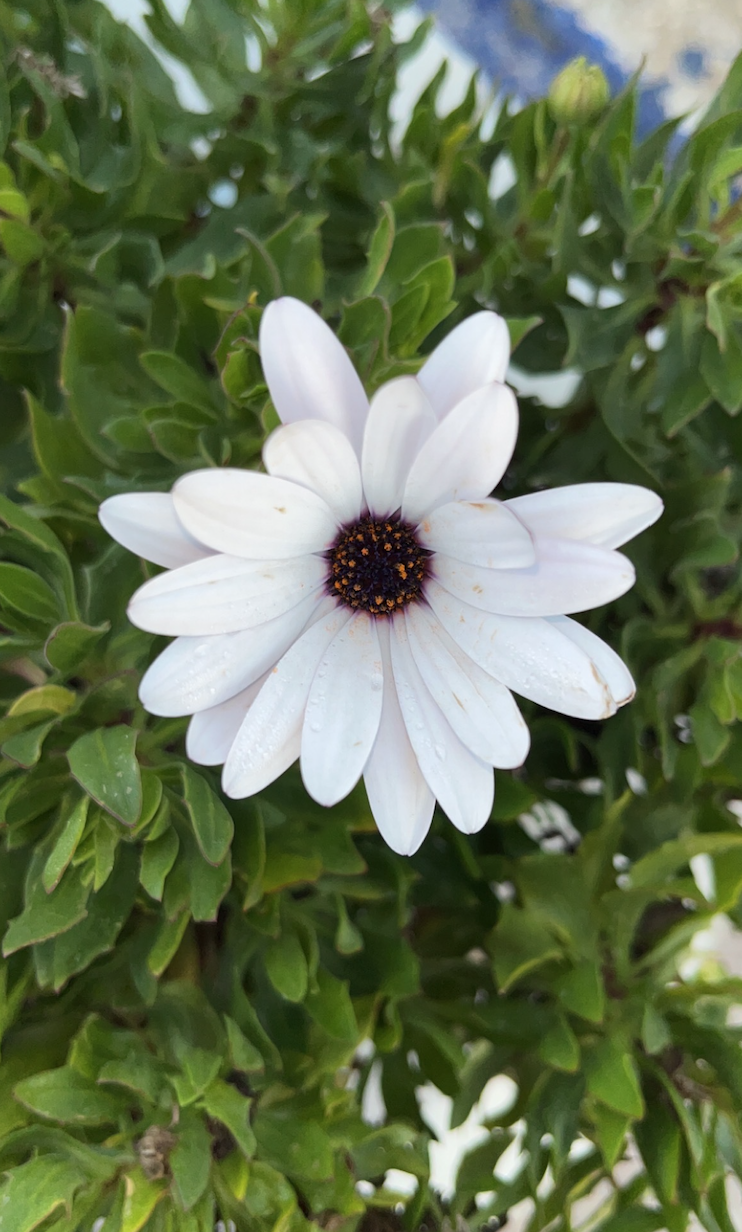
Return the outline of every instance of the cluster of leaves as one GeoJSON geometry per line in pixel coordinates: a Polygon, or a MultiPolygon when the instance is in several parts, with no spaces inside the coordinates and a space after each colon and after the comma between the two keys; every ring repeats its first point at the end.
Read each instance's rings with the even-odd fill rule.
{"type": "Polygon", "coordinates": [[[0,1173],[3,1229],[26,1232],[40,1225],[110,1232],[208,1232],[219,1217],[248,1232],[495,1227],[515,1203],[532,1198],[531,1228],[571,1229],[578,1199],[595,1194],[599,1232],[683,1232],[693,1211],[710,1232],[730,1232],[724,1177],[742,1173],[742,1056],[727,1013],[742,987],[719,972],[683,979],[678,963],[691,938],[721,910],[741,925],[742,834],[726,802],[740,794],[742,673],[739,548],[742,435],[742,210],[729,185],[742,168],[742,61],[702,124],[670,164],[671,122],[637,147],[633,137],[633,89],[586,127],[560,127],[543,101],[483,123],[475,83],[454,113],[437,115],[440,74],[420,98],[402,142],[393,142],[388,110],[400,64],[419,44],[394,45],[386,12],[355,0],[192,0],[182,26],[155,0],[147,23],[157,44],[189,70],[211,107],[204,115],[184,110],[158,58],[96,0],[0,3],[0,378],[2,402],[0,617],[0,917],[0,1173]],[[180,473],[207,465],[253,466],[274,419],[255,346],[262,307],[281,292],[315,303],[337,330],[370,388],[419,365],[419,354],[479,305],[495,306],[509,317],[519,369],[532,377],[570,367],[578,376],[575,395],[556,409],[522,398],[522,437],[506,485],[512,493],[595,478],[644,483],[664,495],[666,517],[629,550],[638,567],[638,587],[589,625],[623,650],[639,682],[639,699],[602,727],[527,710],[534,746],[522,773],[500,776],[493,820],[478,837],[464,839],[442,818],[412,861],[394,857],[377,837],[362,790],[331,811],[309,801],[295,770],[255,800],[224,804],[215,775],[185,763],[182,720],[152,720],[137,703],[137,680],[161,644],[126,623],[126,599],[151,570],[105,537],[95,518],[100,499],[120,491],[169,488],[180,473]],[[505,1072],[518,1087],[511,1109],[490,1121],[445,1200],[429,1187],[428,1141],[415,1090],[430,1081],[452,1099],[454,1125],[466,1119],[489,1079],[505,1072]],[[554,801],[570,815],[573,848],[556,851],[519,818],[554,813],[554,801]],[[380,1078],[387,1120],[375,1128],[361,1118],[361,1097],[372,1070],[380,1078]],[[514,1138],[522,1147],[517,1173],[504,1181],[493,1169],[514,1138]],[[383,1183],[389,1168],[418,1178],[413,1199],[383,1183]],[[688,862],[705,852],[714,886],[700,891],[688,862]],[[631,1148],[632,1177],[613,1169],[631,1148]]]}

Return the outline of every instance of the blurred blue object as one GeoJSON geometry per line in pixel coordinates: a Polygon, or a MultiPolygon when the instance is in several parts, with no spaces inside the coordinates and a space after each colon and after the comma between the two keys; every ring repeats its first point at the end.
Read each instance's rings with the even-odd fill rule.
{"type": "MultiPolygon", "coordinates": [[[[616,62],[607,43],[582,28],[571,11],[545,0],[421,0],[423,9],[436,15],[442,29],[479,63],[489,76],[507,92],[523,99],[543,96],[553,78],[566,63],[581,55],[602,68],[615,95],[626,83],[630,77],[616,62]]],[[[641,88],[637,118],[637,129],[640,136],[648,134],[667,118],[661,99],[668,82],[658,80],[641,88]]],[[[686,69],[690,75],[704,71],[695,62],[686,69]]]]}

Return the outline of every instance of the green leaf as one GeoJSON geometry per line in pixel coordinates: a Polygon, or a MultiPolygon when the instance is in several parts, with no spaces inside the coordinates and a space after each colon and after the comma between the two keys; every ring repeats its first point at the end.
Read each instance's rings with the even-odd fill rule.
{"type": "Polygon", "coordinates": [[[90,451],[108,465],[116,467],[118,463],[118,450],[102,433],[106,424],[116,419],[141,413],[141,408],[154,404],[158,397],[158,388],[145,373],[139,363],[140,336],[137,331],[118,322],[114,316],[97,306],[81,305],[68,318],[61,368],[62,381],[68,395],[70,412],[79,434],[90,451]]]}
{"type": "Polygon", "coordinates": [[[150,896],[158,901],[162,900],[165,880],[175,861],[180,845],[177,833],[171,825],[156,839],[144,845],[141,858],[140,881],[143,887],[150,896]]]}
{"type": "Polygon", "coordinates": [[[250,254],[250,272],[252,286],[257,287],[262,301],[269,301],[280,296],[282,291],[280,274],[273,259],[260,240],[248,230],[243,227],[236,230],[246,243],[250,254]]]}
{"type": "MultiPolygon", "coordinates": [[[[634,1207],[630,1207],[618,1212],[600,1223],[596,1228],[596,1232],[613,1232],[664,1232],[668,1229],[669,1221],[666,1212],[659,1210],[651,1210],[634,1207]]],[[[682,1228],[687,1229],[686,1214],[681,1207],[678,1213],[683,1221],[682,1228]]],[[[680,1232],[680,1225],[676,1225],[675,1232],[680,1232]]]]}
{"type": "Polygon", "coordinates": [[[195,772],[190,766],[183,764],[181,770],[185,803],[201,853],[208,862],[215,866],[219,865],[227,854],[234,832],[233,821],[227,809],[215,794],[203,776],[195,772]]]}
{"type": "Polygon", "coordinates": [[[30,1232],[63,1206],[69,1216],[74,1195],[87,1181],[86,1175],[76,1164],[56,1155],[45,1154],[12,1169],[0,1190],[0,1206],[3,1210],[2,1221],[3,1232],[30,1232]]]}
{"type": "Polygon", "coordinates": [[[290,1102],[266,1108],[259,1107],[253,1123],[253,1128],[262,1157],[290,1177],[317,1181],[330,1178],[333,1174],[334,1162],[331,1139],[320,1124],[304,1122],[298,1118],[290,1102]]]}
{"type": "Polygon", "coordinates": [[[16,532],[34,553],[38,555],[60,581],[67,606],[67,615],[74,618],[77,614],[74,580],[69,560],[58,538],[41,520],[10,500],[0,492],[0,522],[6,525],[11,531],[16,532]]]}
{"type": "Polygon", "coordinates": [[[597,1142],[606,1165],[609,1170],[613,1169],[624,1152],[626,1141],[626,1136],[632,1126],[633,1118],[603,1105],[597,1102],[591,1110],[590,1115],[595,1127],[597,1142]]]}
{"type": "Polygon", "coordinates": [[[709,766],[716,764],[723,755],[729,745],[731,738],[731,733],[728,729],[705,704],[695,703],[689,709],[694,739],[702,765],[709,766]]]}
{"type": "Polygon", "coordinates": [[[178,950],[191,916],[188,911],[184,911],[173,920],[163,920],[154,942],[147,957],[147,966],[152,973],[158,977],[164,973],[178,950]]]}
{"type": "Polygon", "coordinates": [[[712,394],[730,414],[736,414],[742,407],[742,340],[736,332],[727,334],[727,345],[722,353],[716,340],[708,333],[704,339],[701,354],[701,373],[712,394]]]}
{"type": "Polygon", "coordinates": [[[337,895],[335,900],[338,914],[338,923],[334,942],[336,950],[341,954],[348,955],[356,953],[363,949],[364,941],[360,931],[353,923],[349,917],[345,900],[341,895],[337,895]]]}
{"type": "Polygon", "coordinates": [[[98,813],[92,833],[94,860],[94,872],[93,889],[97,893],[108,879],[113,869],[119,837],[105,814],[98,813]]]}
{"type": "Polygon", "coordinates": [[[53,720],[26,729],[3,742],[1,749],[3,755],[24,768],[29,768],[37,763],[41,755],[44,740],[55,724],[53,720]]]}
{"type": "Polygon", "coordinates": [[[742,888],[742,849],[723,854],[720,859],[715,861],[714,865],[716,888],[716,905],[720,911],[729,911],[737,906],[742,888]]]}
{"type": "Polygon", "coordinates": [[[594,1023],[602,1022],[605,1010],[606,997],[601,973],[598,963],[584,959],[558,980],[557,987],[560,1002],[566,1010],[594,1023]]]}
{"type": "Polygon", "coordinates": [[[204,1092],[201,1101],[208,1114],[222,1122],[233,1135],[240,1149],[246,1157],[250,1158],[255,1154],[256,1140],[249,1121],[251,1101],[243,1095],[234,1086],[216,1079],[204,1092]]]}
{"type": "Polygon", "coordinates": [[[142,804],[142,792],[141,775],[135,752],[137,733],[129,727],[121,725],[94,731],[80,737],[69,749],[68,756],[71,772],[82,788],[99,804],[125,825],[134,825],[140,815],[142,804]]]}
{"type": "Polygon", "coordinates": [[[641,1033],[642,1044],[646,1052],[650,1055],[656,1055],[660,1053],[672,1043],[672,1036],[665,1018],[650,1004],[647,1004],[643,1011],[641,1033]]]}
{"type": "MultiPolygon", "coordinates": [[[[11,921],[3,939],[3,952],[6,956],[20,949],[56,936],[70,929],[85,917],[90,888],[82,883],[77,868],[68,868],[54,889],[47,894],[40,876],[33,875],[29,879],[26,903],[23,912],[11,921]]],[[[45,862],[42,858],[39,874],[45,862]]]]}
{"type": "Polygon", "coordinates": [[[162,1066],[142,1044],[137,1043],[122,1057],[117,1057],[104,1063],[98,1074],[98,1082],[116,1084],[136,1093],[152,1104],[158,1104],[164,1084],[164,1071],[162,1066]]]}
{"type": "Polygon", "coordinates": [[[112,950],[117,938],[133,907],[137,882],[136,851],[130,845],[121,845],[113,874],[103,888],[88,898],[86,917],[60,936],[43,944],[49,953],[46,959],[46,969],[51,971],[51,985],[57,991],[76,973],[85,969],[100,955],[112,950]]]}
{"type": "MultiPolygon", "coordinates": [[[[464,1206],[475,1198],[476,1194],[491,1191],[494,1185],[494,1169],[499,1159],[511,1143],[510,1137],[500,1130],[493,1130],[486,1140],[467,1152],[461,1160],[456,1176],[456,1194],[455,1199],[457,1206],[464,1206]]],[[[380,1175],[377,1171],[368,1175],[380,1175]]],[[[366,1170],[361,1175],[366,1175],[366,1170]]]]}
{"type": "MultiPolygon", "coordinates": [[[[10,136],[12,121],[12,117],[7,79],[4,65],[0,67],[0,154],[4,153],[10,136]]],[[[6,207],[6,212],[10,212],[6,207]]]]}
{"type": "Polygon", "coordinates": [[[596,1047],[585,1054],[585,1067],[587,1078],[587,1089],[595,1098],[615,1111],[630,1117],[641,1117],[644,1113],[644,1105],[635,1064],[631,1054],[622,1047],[618,1040],[609,1038],[600,1042],[596,1047]]]}
{"type": "Polygon", "coordinates": [[[409,353],[416,349],[416,338],[419,332],[418,326],[429,298],[429,292],[426,285],[418,284],[409,289],[397,299],[393,306],[389,342],[391,348],[409,353]]]}
{"type": "Polygon", "coordinates": [[[580,1049],[578,1041],[564,1017],[559,1015],[550,1029],[542,1039],[539,1045],[538,1053],[548,1064],[557,1069],[572,1073],[576,1072],[580,1063],[580,1049]]]}
{"type": "Polygon", "coordinates": [[[493,821],[514,821],[537,801],[537,795],[532,789],[511,775],[500,773],[498,777],[492,816],[493,821]]]}
{"type": "Polygon", "coordinates": [[[168,352],[152,351],[143,353],[140,357],[141,364],[150,377],[176,400],[203,409],[215,418],[215,409],[208,385],[196,371],[176,355],[168,352]]]}
{"type": "Polygon", "coordinates": [[[668,1205],[676,1202],[681,1160],[681,1135],[679,1125],[671,1110],[659,1099],[650,1103],[643,1120],[635,1126],[635,1137],[654,1189],[660,1201],[668,1205]]]}
{"type": "Polygon", "coordinates": [[[590,896],[581,863],[571,855],[540,853],[523,858],[518,865],[516,879],[527,911],[568,944],[575,953],[590,958],[595,951],[597,940],[596,926],[590,910],[590,896]]]}
{"type": "Polygon", "coordinates": [[[367,297],[373,294],[384,272],[391,253],[395,235],[395,220],[392,206],[386,202],[381,202],[381,216],[369,242],[366,270],[361,279],[357,293],[359,297],[367,297]]]}
{"type": "Polygon", "coordinates": [[[667,393],[661,416],[662,427],[668,437],[673,437],[703,410],[707,407],[713,397],[705,381],[701,370],[692,370],[682,374],[676,386],[667,393]]]}
{"type": "Polygon", "coordinates": [[[543,318],[539,316],[530,316],[519,318],[507,318],[507,324],[510,336],[511,352],[516,350],[521,341],[525,338],[527,334],[543,323],[543,318]]]}
{"type": "Polygon", "coordinates": [[[636,888],[647,886],[660,885],[675,873],[680,866],[688,863],[693,856],[700,854],[716,855],[742,847],[742,833],[729,831],[729,832],[687,835],[679,839],[668,841],[638,860],[631,868],[631,885],[636,888]]]}
{"type": "Polygon", "coordinates": [[[267,849],[261,884],[262,894],[269,894],[279,889],[298,884],[316,882],[322,871],[322,862],[316,855],[281,850],[274,845],[267,849]]]}
{"type": "Polygon", "coordinates": [[[366,1133],[363,1138],[352,1150],[354,1169],[358,1177],[368,1179],[381,1175],[390,1167],[399,1167],[419,1177],[427,1178],[429,1166],[424,1149],[421,1151],[414,1132],[408,1125],[393,1123],[366,1133]]]}
{"type": "Polygon", "coordinates": [[[295,215],[266,241],[265,250],[279,272],[280,280],[284,294],[291,295],[308,303],[322,299],[324,291],[324,269],[320,240],[319,229],[324,219],[323,215],[305,212],[295,215]]]}
{"type": "Polygon", "coordinates": [[[235,1021],[226,1015],[224,1019],[227,1032],[231,1060],[236,1069],[248,1073],[264,1070],[264,1059],[259,1051],[245,1036],[235,1021]]]}
{"type": "Polygon", "coordinates": [[[157,1204],[167,1194],[168,1185],[166,1180],[148,1180],[138,1168],[124,1177],[124,1199],[121,1215],[120,1232],[140,1232],[149,1219],[157,1204]]]}
{"type": "Polygon", "coordinates": [[[397,228],[391,255],[385,271],[384,287],[396,288],[412,281],[420,271],[441,256],[444,252],[441,227],[438,223],[417,222],[397,228]]]}
{"type": "Polygon", "coordinates": [[[451,257],[447,255],[441,257],[427,265],[416,276],[409,289],[423,287],[426,293],[424,306],[415,324],[415,328],[409,331],[406,338],[401,338],[401,349],[404,354],[409,354],[423,341],[432,330],[452,312],[456,305],[452,297],[455,285],[455,271],[451,257]]]}
{"type": "Polygon", "coordinates": [[[221,1056],[211,1047],[194,1046],[183,1038],[178,1038],[174,1049],[183,1072],[171,1078],[181,1107],[194,1103],[214,1080],[221,1064],[221,1056]]]}
{"type": "Polygon", "coordinates": [[[348,983],[338,979],[324,968],[319,966],[316,976],[316,987],[308,992],[305,1002],[308,1011],[322,1029],[335,1039],[353,1043],[358,1039],[358,1026],[353,1006],[348,990],[348,983]]]}
{"type": "Polygon", "coordinates": [[[75,852],[83,833],[88,816],[89,799],[84,795],[73,807],[64,822],[58,838],[48,856],[42,872],[42,884],[48,895],[58,886],[63,874],[75,852]]]}
{"type": "Polygon", "coordinates": [[[190,844],[186,844],[186,857],[190,888],[190,902],[192,917],[197,921],[215,921],[219,906],[230,887],[232,878],[231,861],[229,853],[216,868],[204,860],[192,838],[190,844]]]}
{"type": "Polygon", "coordinates": [[[26,691],[18,696],[8,709],[8,716],[46,713],[60,716],[66,714],[75,706],[77,699],[75,694],[70,690],[57,685],[41,685],[26,691]]]}
{"type": "Polygon", "coordinates": [[[492,955],[495,974],[500,992],[505,992],[536,968],[553,959],[562,958],[562,951],[547,928],[535,918],[508,902],[502,904],[500,920],[490,936],[488,947],[492,955]]]}
{"type": "Polygon", "coordinates": [[[306,995],[308,984],[308,971],[306,958],[297,934],[292,930],[284,929],[279,937],[267,945],[264,954],[264,960],[266,971],[275,989],[288,1001],[301,1002],[306,995]]]}
{"type": "Polygon", "coordinates": [[[29,569],[22,566],[0,561],[0,611],[4,611],[5,623],[23,630],[27,628],[47,627],[59,619],[59,614],[56,596],[49,585],[29,569]],[[20,625],[16,624],[19,616],[21,620],[20,625]]]}
{"type": "Polygon", "coordinates": [[[79,622],[63,622],[53,629],[46,642],[44,650],[49,665],[67,676],[78,668],[93,651],[100,639],[111,627],[107,621],[97,626],[92,626],[79,622]]]}
{"type": "Polygon", "coordinates": [[[152,841],[162,833],[168,822],[170,806],[168,799],[163,802],[163,782],[159,775],[150,769],[143,769],[142,774],[142,806],[135,833],[139,835],[146,830],[145,841],[152,841]]]}
{"type": "Polygon", "coordinates": [[[97,476],[100,471],[100,463],[89,450],[82,440],[73,422],[66,416],[51,416],[30,392],[26,391],[25,395],[31,426],[35,454],[42,471],[52,480],[56,481],[72,476],[97,476]]]}
{"type": "Polygon", "coordinates": [[[0,241],[9,259],[18,265],[24,267],[37,260],[42,256],[45,247],[42,239],[33,227],[17,219],[0,219],[0,241]]]}
{"type": "Polygon", "coordinates": [[[211,1165],[211,1139],[201,1116],[190,1109],[184,1109],[181,1114],[177,1129],[177,1143],[170,1156],[169,1162],[177,1202],[184,1211],[190,1210],[202,1195],[208,1183],[211,1165]]]}
{"type": "Polygon", "coordinates": [[[18,1083],[14,1089],[14,1097],[23,1105],[40,1116],[66,1124],[85,1126],[116,1124],[126,1108],[126,1102],[119,1096],[99,1086],[90,1079],[68,1065],[60,1068],[39,1073],[18,1083]]]}

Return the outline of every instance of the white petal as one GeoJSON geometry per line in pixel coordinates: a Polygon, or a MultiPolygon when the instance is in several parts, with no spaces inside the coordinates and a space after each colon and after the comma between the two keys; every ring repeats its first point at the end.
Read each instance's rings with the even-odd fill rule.
{"type": "Polygon", "coordinates": [[[500,768],[512,768],[522,765],[528,752],[530,741],[528,729],[509,690],[497,681],[468,657],[447,633],[426,604],[410,605],[405,612],[410,648],[425,685],[457,736],[471,751],[488,764],[500,768]]]}
{"type": "Polygon", "coordinates": [[[390,642],[393,671],[401,710],[409,738],[424,777],[444,811],[456,827],[465,833],[475,833],[485,824],[491,813],[494,794],[494,776],[491,768],[467,749],[455,734],[424,684],[410,649],[404,620],[397,619],[392,622],[390,642]]]}
{"type": "Polygon", "coordinates": [[[320,804],[331,806],[346,796],[359,780],[377,734],[382,708],[383,676],[376,621],[364,611],[354,616],[337,634],[325,652],[314,676],[307,701],[301,741],[301,773],[307,792],[320,804]]]}
{"type": "Polygon", "coordinates": [[[328,616],[315,622],[294,644],[273,668],[248,713],[233,743],[224,767],[222,782],[224,793],[233,798],[243,798],[263,789],[295,761],[300,753],[302,722],[314,675],[330,642],[351,617],[349,609],[337,607],[328,616]]]}
{"type": "Polygon", "coordinates": [[[218,765],[223,764],[247,712],[263,684],[266,676],[261,676],[258,680],[225,702],[194,714],[190,721],[186,736],[186,753],[190,760],[200,765],[218,765]]]}
{"type": "Polygon", "coordinates": [[[291,481],[311,490],[323,499],[340,523],[356,521],[360,515],[362,499],[361,477],[357,457],[347,437],[335,426],[319,420],[303,420],[276,429],[267,440],[263,448],[263,462],[270,475],[291,481]]]}
{"type": "Polygon", "coordinates": [[[470,316],[454,329],[433,351],[418,374],[418,379],[428,396],[438,418],[442,418],[474,390],[495,381],[503,383],[509,360],[510,350],[509,330],[504,319],[491,311],[483,311],[470,316]]]}
{"type": "Polygon", "coordinates": [[[625,593],[635,582],[635,571],[630,561],[620,553],[573,541],[538,538],[536,542],[537,560],[531,568],[500,570],[466,564],[441,554],[434,556],[432,572],[437,581],[454,595],[475,607],[505,615],[526,617],[559,615],[587,610],[609,602],[625,593]]]}
{"type": "Polygon", "coordinates": [[[263,368],[273,403],[282,422],[289,423],[302,419],[322,419],[341,429],[359,454],[369,403],[360,380],[345,350],[333,332],[311,308],[296,299],[284,297],[270,303],[263,314],[260,330],[260,351],[263,368]]]}
{"type": "Polygon", "coordinates": [[[440,506],[428,515],[418,527],[418,537],[423,546],[463,561],[491,568],[518,568],[532,565],[537,557],[532,536],[519,519],[500,502],[490,498],[473,503],[460,501],[440,506]]]}
{"type": "Polygon", "coordinates": [[[224,635],[178,638],[152,663],[140,683],[139,698],[149,713],[167,717],[186,715],[211,707],[229,699],[248,686],[274,664],[301,633],[307,623],[320,608],[322,601],[312,596],[283,615],[255,628],[224,635]]]}
{"type": "Polygon", "coordinates": [[[426,585],[426,598],[443,625],[458,645],[486,671],[515,692],[557,712],[579,718],[594,719],[606,718],[615,713],[616,706],[608,686],[587,654],[548,620],[536,618],[518,618],[485,613],[457,599],[432,580],[426,585]]]}
{"type": "Polygon", "coordinates": [[[211,549],[197,542],[185,529],[176,515],[171,493],[142,492],[117,495],[104,501],[98,511],[99,520],[109,535],[130,551],[150,562],[168,568],[175,568],[211,555],[211,549]]]}
{"type": "Polygon", "coordinates": [[[415,377],[404,376],[391,381],[379,389],[372,399],[364,436],[362,459],[363,487],[369,512],[384,517],[400,508],[410,468],[424,441],[430,436],[436,425],[436,420],[427,398],[415,377]]]}
{"type": "Polygon", "coordinates": [[[624,705],[634,697],[636,689],[633,679],[626,665],[613,649],[595,634],[577,622],[566,616],[552,617],[549,622],[585,652],[607,685],[617,707],[624,705]]]}
{"type": "Polygon", "coordinates": [[[320,589],[327,578],[327,564],[320,557],[311,555],[280,561],[248,561],[243,558],[217,554],[207,559],[161,575],[144,584],[132,597],[128,610],[129,620],[139,628],[158,634],[194,636],[229,633],[263,624],[286,612],[320,589]]]}
{"type": "Polygon", "coordinates": [[[656,494],[640,486],[607,482],[574,485],[542,491],[511,499],[505,503],[534,534],[582,541],[608,548],[617,548],[654,523],[662,513],[663,503],[656,494]]]}
{"type": "Polygon", "coordinates": [[[219,552],[261,560],[281,559],[327,549],[337,535],[337,523],[326,503],[313,492],[294,483],[252,471],[229,468],[212,468],[190,473],[177,482],[173,490],[176,513],[188,531],[219,552]]]}
{"type": "Polygon", "coordinates": [[[382,712],[378,733],[364,772],[364,781],[371,810],[380,833],[392,850],[401,855],[412,855],[417,851],[429,830],[435,806],[435,799],[422,774],[406,730],[393,677],[389,645],[389,621],[380,619],[377,623],[383,667],[384,682],[382,712]]]}
{"type": "Polygon", "coordinates": [[[506,385],[492,384],[470,394],[451,411],[422,446],[411,467],[404,494],[402,509],[404,517],[414,521],[420,520],[438,506],[455,500],[479,500],[489,495],[501,478],[511,458],[517,437],[518,421],[517,403],[511,390],[506,385]]]}

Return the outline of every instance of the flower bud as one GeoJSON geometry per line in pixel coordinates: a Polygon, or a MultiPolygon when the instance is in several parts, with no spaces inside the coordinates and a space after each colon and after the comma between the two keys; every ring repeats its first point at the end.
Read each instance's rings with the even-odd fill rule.
{"type": "Polygon", "coordinates": [[[601,68],[588,63],[585,57],[581,56],[571,61],[553,80],[548,95],[548,103],[554,119],[560,124],[572,124],[589,121],[597,116],[607,105],[610,95],[608,82],[601,68]]]}

